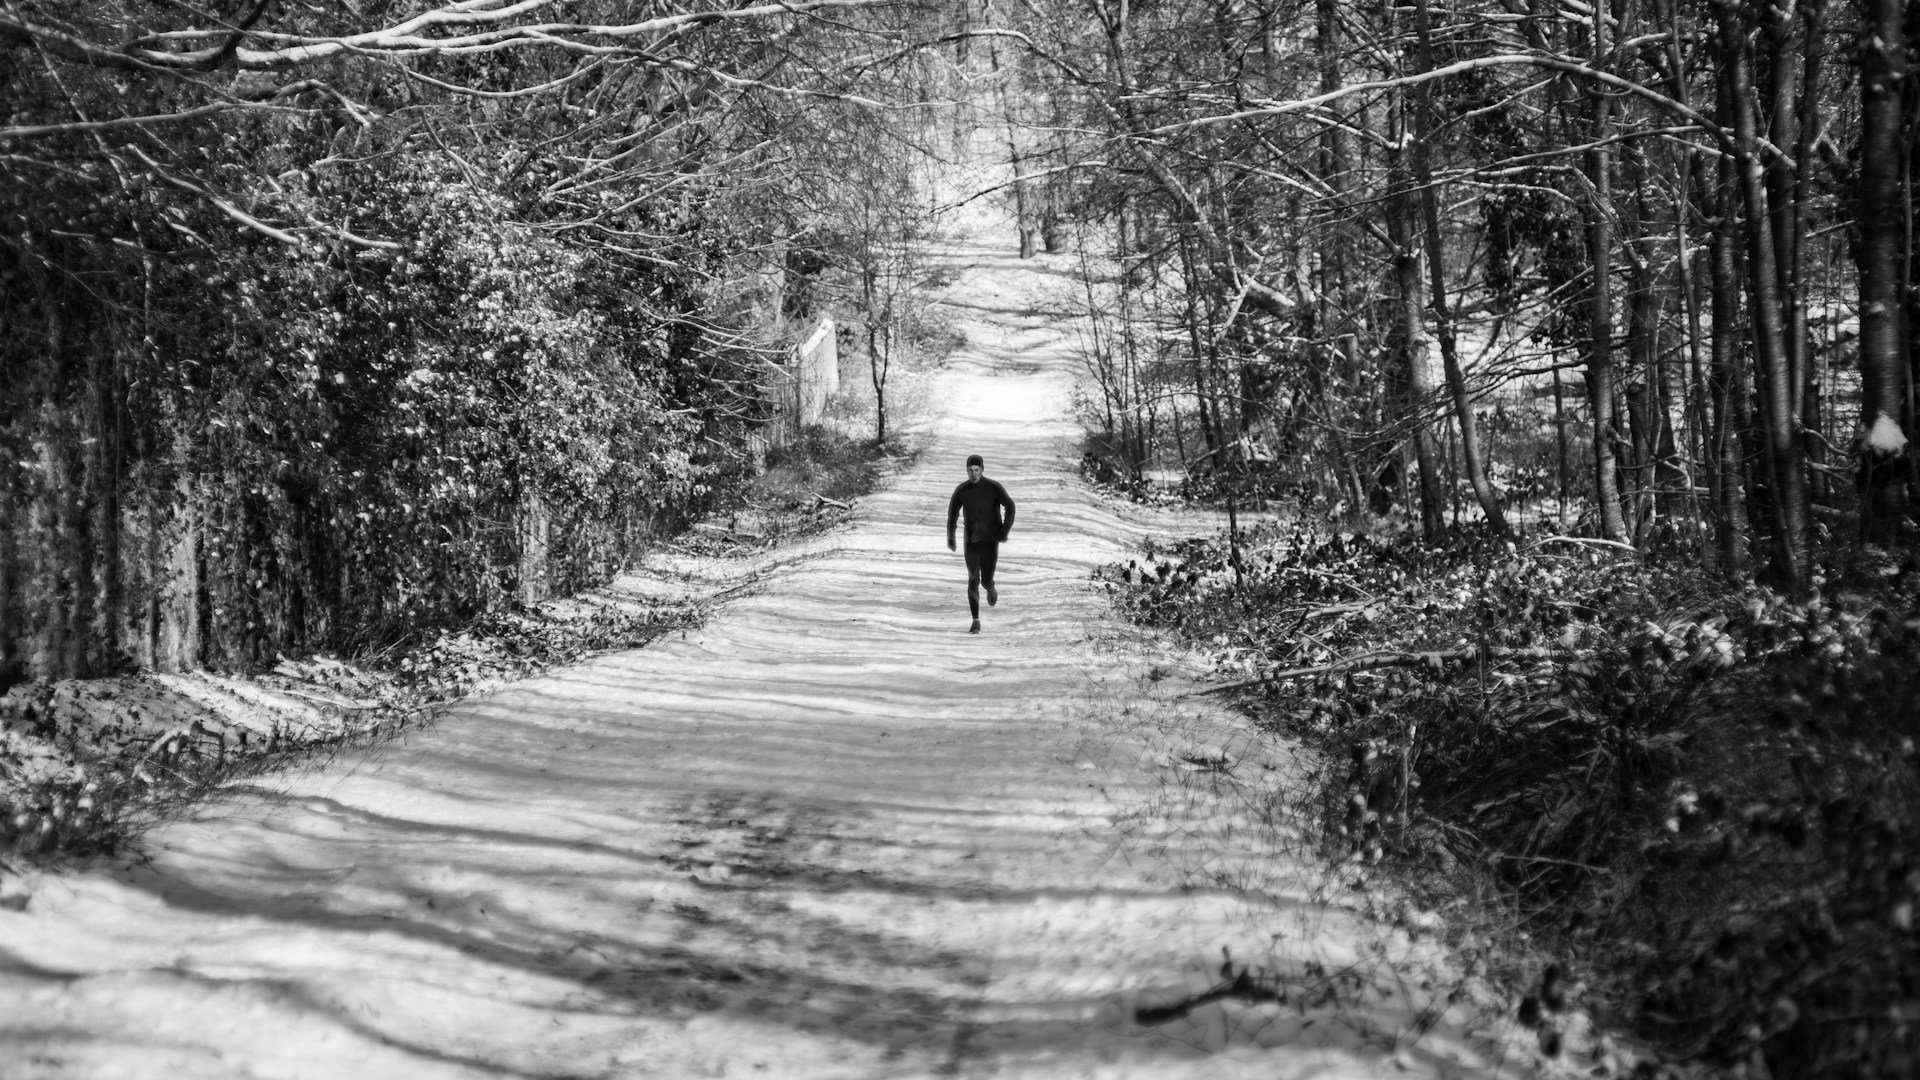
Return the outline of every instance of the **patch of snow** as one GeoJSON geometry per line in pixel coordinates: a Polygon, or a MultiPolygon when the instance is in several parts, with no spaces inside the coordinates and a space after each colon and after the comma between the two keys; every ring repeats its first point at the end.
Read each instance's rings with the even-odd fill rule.
{"type": "Polygon", "coordinates": [[[1877,415],[1873,423],[1863,436],[1864,447],[1877,455],[1893,456],[1904,452],[1908,444],[1908,439],[1897,419],[1884,414],[1877,415]]]}

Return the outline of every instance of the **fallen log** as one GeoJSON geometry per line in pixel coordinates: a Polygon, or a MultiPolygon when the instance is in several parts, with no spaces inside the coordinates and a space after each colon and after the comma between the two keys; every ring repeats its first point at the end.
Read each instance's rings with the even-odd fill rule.
{"type": "Polygon", "coordinates": [[[1436,670],[1451,662],[1478,660],[1550,659],[1569,655],[1564,651],[1537,646],[1525,647],[1498,647],[1465,646],[1452,649],[1417,652],[1395,652],[1379,651],[1355,655],[1325,664],[1266,673],[1255,678],[1200,690],[1195,694],[1216,694],[1298,678],[1347,673],[1392,667],[1433,666],[1436,670]]]}
{"type": "Polygon", "coordinates": [[[702,522],[693,524],[692,529],[698,531],[707,532],[734,539],[758,542],[766,539],[763,535],[709,523],[702,522]]]}
{"type": "Polygon", "coordinates": [[[851,504],[831,499],[817,493],[811,493],[816,501],[816,508],[820,505],[832,506],[840,509],[849,511],[853,508],[851,504]]]}

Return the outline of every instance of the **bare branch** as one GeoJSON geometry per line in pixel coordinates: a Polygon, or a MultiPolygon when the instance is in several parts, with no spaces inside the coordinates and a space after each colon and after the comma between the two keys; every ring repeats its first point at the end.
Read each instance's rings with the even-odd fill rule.
{"type": "Polygon", "coordinates": [[[209,201],[230,218],[243,226],[276,240],[294,246],[301,246],[304,242],[300,237],[270,225],[241,210],[225,199],[200,186],[169,173],[157,162],[138,147],[130,147],[131,152],[146,164],[152,174],[171,186],[197,195],[209,201]]]}
{"type": "Polygon", "coordinates": [[[617,44],[708,24],[792,17],[819,10],[879,8],[894,0],[795,0],[734,8],[683,12],[628,23],[518,22],[514,20],[562,5],[560,0],[464,0],[435,8],[391,26],[359,34],[328,36],[259,32],[237,35],[233,29],[191,29],[154,34],[118,48],[99,44],[55,28],[31,22],[11,10],[0,12],[0,39],[32,43],[61,58],[91,66],[146,71],[199,71],[226,64],[245,71],[285,70],[342,55],[455,55],[531,46],[547,46],[590,53],[631,52],[633,46],[617,44]],[[237,43],[241,35],[266,44],[265,48],[245,48],[237,43]]]}
{"type": "Polygon", "coordinates": [[[73,121],[51,124],[0,128],[0,140],[20,140],[41,138],[183,122],[217,114],[243,107],[241,102],[217,102],[177,112],[89,121],[73,121]]]}
{"type": "Polygon", "coordinates": [[[1393,78],[1348,84],[1314,97],[1272,102],[1236,112],[1187,120],[1153,129],[1151,134],[1168,134],[1196,127],[1258,117],[1305,112],[1347,97],[1417,85],[1475,70],[1517,66],[1535,67],[1587,79],[1641,98],[1662,110],[1685,119],[1731,151],[1735,145],[1733,134],[1693,108],[1633,81],[1562,57],[1532,53],[1509,53],[1467,59],[1426,71],[1393,78]]]}

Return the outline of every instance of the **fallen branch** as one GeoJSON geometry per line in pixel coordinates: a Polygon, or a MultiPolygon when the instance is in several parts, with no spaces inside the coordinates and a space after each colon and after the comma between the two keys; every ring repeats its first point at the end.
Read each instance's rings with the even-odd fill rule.
{"type": "Polygon", "coordinates": [[[694,530],[711,533],[735,539],[757,542],[765,540],[763,535],[715,524],[702,522],[696,523],[692,526],[694,530]]]}
{"type": "Polygon", "coordinates": [[[1208,990],[1164,1005],[1135,1007],[1135,1023],[1144,1026],[1157,1025],[1185,1017],[1195,1009],[1207,1004],[1224,999],[1236,999],[1253,1004],[1271,1003],[1285,1003],[1287,997],[1276,980],[1270,977],[1254,977],[1244,967],[1237,975],[1220,983],[1208,990]]]}
{"type": "Polygon", "coordinates": [[[1265,673],[1256,678],[1204,689],[1196,694],[1215,694],[1297,678],[1346,673],[1393,667],[1432,666],[1438,669],[1450,662],[1478,660],[1549,659],[1565,656],[1565,651],[1536,646],[1508,648],[1496,647],[1464,646],[1459,648],[1421,652],[1371,652],[1345,658],[1326,664],[1265,673]]]}
{"type": "Polygon", "coordinates": [[[1601,538],[1556,535],[1542,539],[1528,546],[1527,551],[1552,543],[1567,543],[1584,545],[1609,547],[1625,551],[1637,555],[1641,554],[1639,550],[1629,543],[1601,538]]]}

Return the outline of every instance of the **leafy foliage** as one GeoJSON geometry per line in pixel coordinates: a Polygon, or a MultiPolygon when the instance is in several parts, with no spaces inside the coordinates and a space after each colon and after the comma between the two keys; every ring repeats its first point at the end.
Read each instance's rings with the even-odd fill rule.
{"type": "Polygon", "coordinates": [[[642,548],[707,510],[717,490],[751,473],[748,432],[769,417],[760,382],[779,335],[758,322],[784,301],[766,275],[786,237],[853,227],[830,193],[854,189],[814,160],[837,144],[894,173],[913,147],[876,137],[859,91],[930,78],[916,42],[927,12],[891,4],[859,5],[825,21],[798,7],[659,12],[620,4],[270,6],[235,0],[195,8],[93,0],[0,13],[0,101],[9,153],[0,158],[0,365],[0,678],[93,676],[134,666],[263,668],[284,652],[381,648],[552,592],[607,579],[642,548]],[[891,59],[841,63],[877,37],[901,46],[891,59]]]}
{"type": "MultiPolygon", "coordinates": [[[[1526,930],[1639,1031],[1679,1057],[1729,1063],[1761,1058],[1776,1076],[1900,1076],[1912,1071],[1920,1041],[1905,1008],[1920,950],[1911,928],[1920,890],[1920,775],[1914,741],[1920,703],[1920,584],[1909,571],[1797,603],[1761,590],[1707,590],[1683,559],[1626,557],[1607,545],[1558,537],[1522,545],[1464,535],[1441,549],[1267,525],[1242,535],[1189,541],[1102,575],[1125,613],[1207,645],[1223,673],[1239,677],[1259,720],[1317,746],[1330,853],[1408,870],[1465,917],[1464,897],[1493,884],[1526,930]]],[[[1559,1036],[1535,993],[1526,1012],[1555,1046],[1559,1036]]]]}
{"type": "MultiPolygon", "coordinates": [[[[353,650],[511,604],[523,586],[525,531],[532,516],[550,538],[539,565],[549,588],[569,590],[615,573],[645,539],[698,511],[716,478],[742,466],[736,385],[753,355],[708,345],[698,320],[705,301],[699,259],[630,265],[522,220],[508,195],[476,187],[443,158],[400,152],[285,176],[282,197],[309,215],[411,240],[406,246],[282,245],[247,233],[230,242],[162,244],[172,225],[202,239],[220,228],[216,209],[159,191],[127,227],[154,242],[134,257],[107,243],[62,253],[63,277],[25,257],[36,233],[23,233],[3,274],[22,333],[6,346],[9,368],[23,374],[5,392],[0,432],[14,467],[4,491],[19,520],[47,525],[8,533],[18,590],[40,590],[62,573],[101,583],[91,596],[14,595],[23,626],[38,618],[97,620],[91,655],[39,661],[46,673],[111,670],[115,654],[145,661],[146,609],[166,586],[155,570],[190,535],[203,640],[189,662],[241,667],[269,664],[276,654],[318,648],[353,650]],[[96,538],[111,532],[119,550],[65,546],[56,521],[96,538]]],[[[28,624],[5,651],[31,658],[38,635],[28,624]]]]}

